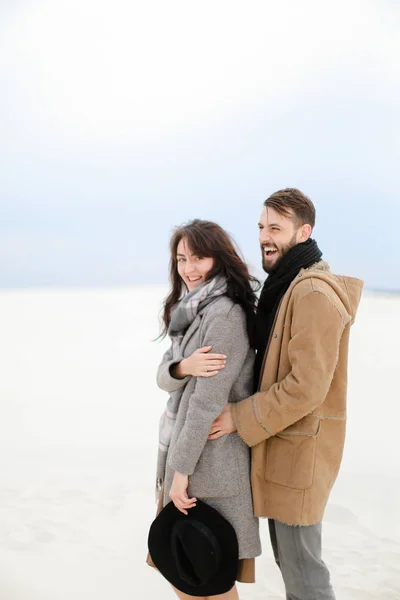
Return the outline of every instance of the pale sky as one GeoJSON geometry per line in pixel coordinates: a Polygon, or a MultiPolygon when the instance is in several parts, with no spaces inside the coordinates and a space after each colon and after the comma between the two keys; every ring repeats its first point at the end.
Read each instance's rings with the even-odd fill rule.
{"type": "Polygon", "coordinates": [[[363,278],[369,288],[400,289],[400,261],[397,248],[400,207],[398,192],[400,185],[400,8],[397,2],[382,0],[243,2],[213,0],[201,2],[58,0],[7,1],[0,5],[0,288],[32,286],[95,286],[166,283],[169,239],[174,226],[194,217],[216,220],[232,233],[256,274],[261,275],[257,225],[264,198],[282,187],[298,187],[313,199],[318,213],[314,236],[334,271],[363,278]]]}

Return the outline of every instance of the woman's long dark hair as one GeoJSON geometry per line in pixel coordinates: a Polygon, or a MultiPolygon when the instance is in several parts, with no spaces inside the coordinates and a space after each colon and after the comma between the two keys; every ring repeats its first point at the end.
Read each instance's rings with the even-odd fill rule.
{"type": "Polygon", "coordinates": [[[193,254],[200,257],[206,258],[213,257],[214,265],[206,277],[207,281],[218,275],[224,276],[227,281],[227,290],[226,295],[243,308],[246,316],[247,324],[247,330],[251,346],[254,347],[255,337],[255,314],[256,296],[255,291],[259,289],[260,285],[259,281],[249,273],[247,266],[239,254],[232,239],[224,229],[214,222],[195,219],[175,229],[170,242],[170,270],[169,274],[171,286],[170,292],[165,299],[162,312],[163,331],[160,336],[165,337],[171,320],[171,312],[173,307],[180,299],[185,286],[178,272],[177,265],[177,248],[180,241],[184,238],[193,254]]]}

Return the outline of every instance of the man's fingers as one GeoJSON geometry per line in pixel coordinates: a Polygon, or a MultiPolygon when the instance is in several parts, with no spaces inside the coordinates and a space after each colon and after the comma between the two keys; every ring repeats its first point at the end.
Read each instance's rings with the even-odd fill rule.
{"type": "Polygon", "coordinates": [[[223,431],[221,430],[217,430],[213,433],[210,433],[208,437],[209,440],[214,440],[218,439],[224,435],[225,435],[223,431]]]}
{"type": "Polygon", "coordinates": [[[221,427],[217,426],[218,425],[213,425],[210,431],[210,434],[208,435],[212,435],[221,431],[221,427]]]}
{"type": "Polygon", "coordinates": [[[209,434],[208,439],[215,439],[220,436],[224,434],[223,433],[220,427],[216,426],[213,426],[209,434]]]}

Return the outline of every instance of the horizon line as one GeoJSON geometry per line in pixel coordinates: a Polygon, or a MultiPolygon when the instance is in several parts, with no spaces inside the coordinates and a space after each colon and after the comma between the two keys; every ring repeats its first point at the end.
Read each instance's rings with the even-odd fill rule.
{"type": "MultiPolygon", "coordinates": [[[[54,283],[40,284],[33,284],[10,286],[2,286],[0,283],[0,293],[4,292],[43,291],[67,291],[94,290],[114,290],[123,288],[148,287],[167,287],[169,283],[155,283],[130,283],[108,284],[58,284],[54,283]]],[[[383,294],[400,295],[400,288],[370,287],[364,287],[364,292],[376,293],[383,294]]]]}

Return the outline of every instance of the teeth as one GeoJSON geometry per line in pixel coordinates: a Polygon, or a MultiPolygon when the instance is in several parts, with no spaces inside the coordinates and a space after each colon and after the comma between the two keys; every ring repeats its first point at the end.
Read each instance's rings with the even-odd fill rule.
{"type": "Polygon", "coordinates": [[[201,278],[202,277],[198,277],[196,278],[188,278],[190,282],[194,282],[200,280],[201,278]]]}
{"type": "Polygon", "coordinates": [[[275,252],[276,250],[275,248],[265,247],[264,246],[264,251],[267,252],[275,252]]]}

